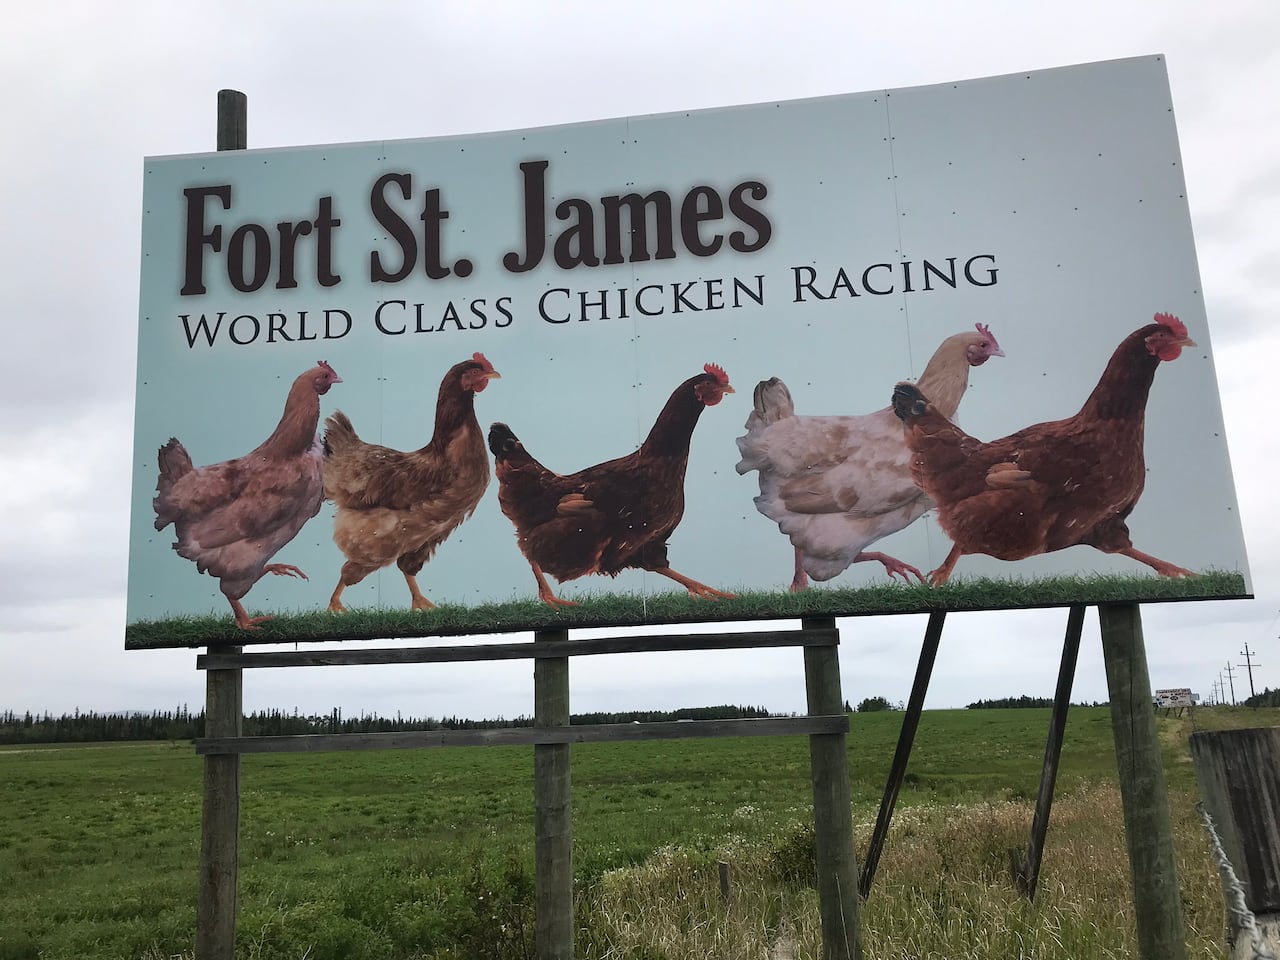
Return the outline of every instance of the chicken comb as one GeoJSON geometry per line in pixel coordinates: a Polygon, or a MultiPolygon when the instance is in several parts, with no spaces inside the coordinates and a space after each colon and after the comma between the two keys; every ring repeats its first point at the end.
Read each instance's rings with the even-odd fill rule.
{"type": "Polygon", "coordinates": [[[333,369],[328,362],[323,360],[317,361],[317,366],[321,367],[330,373],[334,373],[333,369]]]}
{"type": "Polygon", "coordinates": [[[710,363],[704,364],[704,372],[713,377],[723,386],[729,385],[729,378],[723,368],[716,364],[710,363]]]}
{"type": "Polygon", "coordinates": [[[494,372],[494,368],[492,365],[482,353],[477,351],[473,355],[472,359],[481,366],[484,372],[489,373],[494,372]]]}
{"type": "Polygon", "coordinates": [[[1153,322],[1167,326],[1172,329],[1175,335],[1180,338],[1187,338],[1187,330],[1185,324],[1177,317],[1168,313],[1156,313],[1153,322]]]}

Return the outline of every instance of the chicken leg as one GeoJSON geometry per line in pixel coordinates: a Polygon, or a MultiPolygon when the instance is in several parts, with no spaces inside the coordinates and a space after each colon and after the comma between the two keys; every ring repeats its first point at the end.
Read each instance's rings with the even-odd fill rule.
{"type": "Polygon", "coordinates": [[[724,598],[729,599],[737,598],[735,594],[720,591],[692,579],[675,571],[669,567],[662,567],[652,571],[669,578],[679,583],[686,588],[691,596],[712,599],[724,598]]]}
{"type": "Polygon", "coordinates": [[[530,565],[538,585],[538,595],[543,602],[554,607],[579,605],[578,602],[566,600],[555,595],[547,580],[543,571],[537,563],[530,561],[530,565]]]}

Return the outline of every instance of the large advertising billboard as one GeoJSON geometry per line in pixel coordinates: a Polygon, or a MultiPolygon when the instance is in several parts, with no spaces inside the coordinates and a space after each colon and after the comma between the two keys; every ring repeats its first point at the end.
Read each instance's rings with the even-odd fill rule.
{"type": "Polygon", "coordinates": [[[940,85],[472,136],[161,157],[146,160],[136,416],[126,646],[456,634],[562,626],[597,626],[1245,596],[1251,589],[1222,421],[1165,65],[1155,56],[940,85]]]}

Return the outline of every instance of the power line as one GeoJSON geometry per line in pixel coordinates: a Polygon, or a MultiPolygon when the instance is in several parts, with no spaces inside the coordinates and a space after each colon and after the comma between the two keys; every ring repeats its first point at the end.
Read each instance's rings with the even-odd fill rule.
{"type": "Polygon", "coordinates": [[[1261,664],[1254,662],[1251,658],[1256,651],[1251,652],[1246,641],[1245,648],[1240,654],[1246,658],[1244,664],[1240,664],[1246,667],[1248,673],[1251,695],[1251,699],[1256,697],[1252,672],[1253,666],[1261,666],[1261,664]]]}

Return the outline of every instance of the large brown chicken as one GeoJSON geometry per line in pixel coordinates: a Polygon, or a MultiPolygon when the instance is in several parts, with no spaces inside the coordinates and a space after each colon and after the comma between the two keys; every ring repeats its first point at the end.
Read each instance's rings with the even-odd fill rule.
{"type": "Polygon", "coordinates": [[[474,396],[500,375],[478,351],[472,358],[455,365],[446,373],[439,388],[432,439],[421,450],[403,451],[361,441],[347,416],[339,411],[326,420],[325,447],[325,495],[337,505],[333,539],[347,559],[328,606],[332,612],[345,612],[341,599],[344,589],[394,561],[406,579],[413,611],[435,607],[420,591],[416,576],[441,543],[474,511],[490,481],[483,434],[474,413],[474,396]]]}
{"type": "Polygon", "coordinates": [[[613,576],[630,567],[658,573],[683,585],[693,597],[733,597],[672,570],[667,559],[667,541],[683,517],[685,472],[692,433],[704,408],[718,404],[726,393],[734,392],[724,371],[714,364],[706,364],[703,372],[685,381],[673,391],[638,451],[565,476],[549,470],[532,457],[505,423],[491,425],[488,444],[495,457],[501,510],[515,525],[519,547],[532,567],[541,600],[550,605],[576,605],[555,595],[545,577],[548,573],[562,582],[595,573],[613,576]]]}
{"type": "Polygon", "coordinates": [[[942,564],[929,575],[934,586],[946,582],[961,555],[982,553],[1004,560],[1016,560],[1083,544],[1129,557],[1151,566],[1160,576],[1188,576],[1192,572],[1135,549],[1125,522],[1144,490],[1144,420],[1149,391],[1160,362],[1177,359],[1183,347],[1194,346],[1183,323],[1170,314],[1155,314],[1155,322],[1133,332],[1119,345],[1080,411],[1068,419],[1034,425],[987,444],[971,437],[942,415],[915,385],[900,382],[893,392],[893,410],[905,424],[914,480],[936,502],[938,522],[955,544],[942,564]]]}
{"type": "Polygon", "coordinates": [[[316,433],[320,408],[319,397],[342,380],[325,361],[296,377],[288,394],[280,421],[271,435],[248,455],[195,469],[186,448],[173,437],[158,452],[159,475],[154,503],[157,531],[173,522],[178,539],[172,546],[179,555],[196,563],[198,571],[218,578],[240,629],[251,630],[270,616],[249,617],[240,601],[265,573],[307,578],[295,565],[267,562],[319,511],[323,498],[322,447],[316,433]]]}

